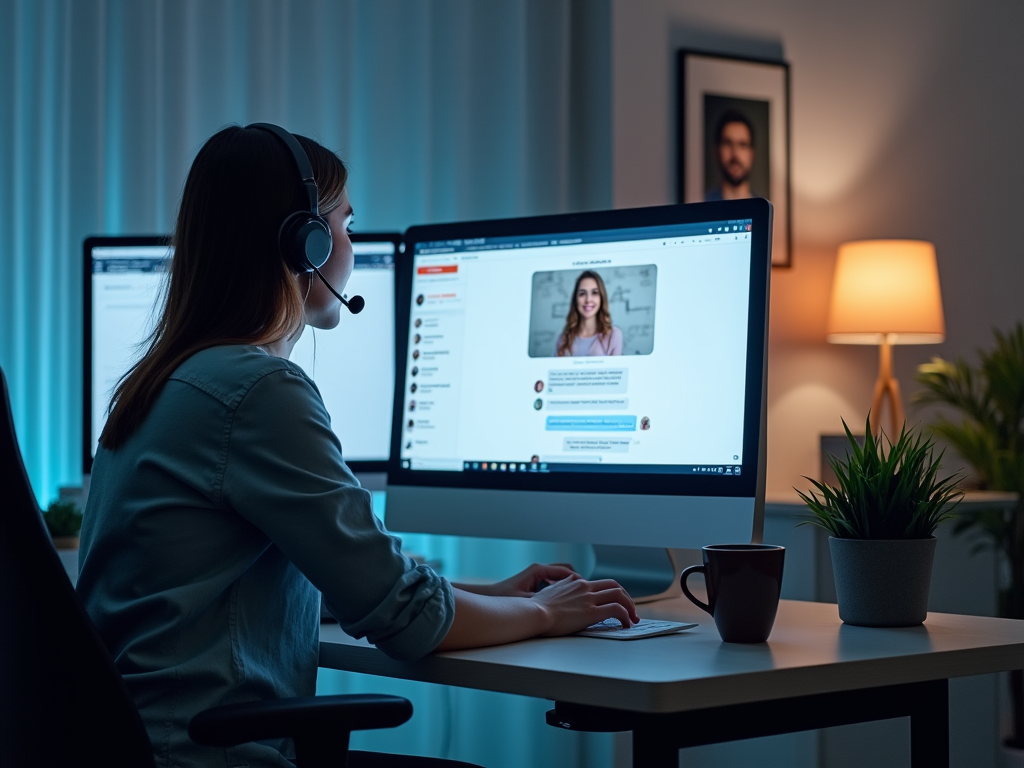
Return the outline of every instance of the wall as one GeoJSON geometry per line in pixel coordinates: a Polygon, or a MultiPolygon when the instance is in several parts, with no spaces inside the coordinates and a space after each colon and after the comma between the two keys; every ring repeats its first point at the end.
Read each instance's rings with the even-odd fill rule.
{"type": "MultiPolygon", "coordinates": [[[[827,345],[824,341],[825,314],[836,248],[844,240],[889,237],[923,238],[936,243],[947,325],[945,344],[896,348],[896,370],[906,397],[913,389],[914,367],[932,356],[968,356],[991,339],[992,327],[1005,328],[1024,317],[1024,261],[1017,213],[1024,205],[1024,99],[1024,3],[994,0],[969,3],[950,0],[815,2],[808,0],[721,0],[711,3],[682,0],[614,0],[613,5],[613,197],[616,207],[674,202],[675,49],[690,48],[766,58],[783,57],[791,64],[793,268],[773,270],[769,372],[769,491],[784,491],[818,472],[818,435],[842,430],[839,417],[863,423],[877,370],[876,348],[827,345]]],[[[927,417],[922,411],[910,409],[911,421],[927,417]]]]}

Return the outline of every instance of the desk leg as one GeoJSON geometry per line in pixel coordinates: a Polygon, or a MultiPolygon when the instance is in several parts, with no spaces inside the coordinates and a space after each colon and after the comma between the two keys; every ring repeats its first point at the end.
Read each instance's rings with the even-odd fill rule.
{"type": "Polygon", "coordinates": [[[921,684],[925,694],[915,697],[911,714],[911,768],[931,768],[935,766],[949,767],[949,707],[948,680],[944,679],[921,684]]]}
{"type": "Polygon", "coordinates": [[[632,768],[678,768],[679,762],[679,748],[674,740],[663,727],[653,728],[638,727],[633,731],[632,740],[632,768]]]}

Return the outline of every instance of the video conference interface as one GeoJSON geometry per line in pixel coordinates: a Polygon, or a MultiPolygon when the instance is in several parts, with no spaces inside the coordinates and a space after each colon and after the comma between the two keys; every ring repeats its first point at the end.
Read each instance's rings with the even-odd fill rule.
{"type": "Polygon", "coordinates": [[[742,462],[752,221],[747,219],[658,227],[551,235],[415,243],[400,455],[403,467],[412,470],[480,472],[634,472],[740,475],[742,462]]]}
{"type": "MultiPolygon", "coordinates": [[[[349,295],[363,295],[367,306],[357,317],[344,314],[339,327],[329,331],[306,328],[292,351],[291,358],[317,383],[347,461],[385,461],[389,458],[394,390],[394,325],[395,245],[390,241],[353,243],[356,264],[346,289],[349,295]]],[[[93,456],[106,419],[110,396],[118,380],[144,352],[144,344],[156,323],[160,290],[168,272],[173,249],[166,246],[139,246],[117,245],[92,248],[92,319],[91,442],[93,456]]]]}

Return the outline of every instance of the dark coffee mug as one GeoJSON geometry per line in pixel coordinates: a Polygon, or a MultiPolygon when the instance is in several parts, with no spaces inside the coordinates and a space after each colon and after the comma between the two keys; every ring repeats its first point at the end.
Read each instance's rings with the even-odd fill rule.
{"type": "Polygon", "coordinates": [[[766,641],[771,632],[777,612],[782,580],[785,548],[781,546],[757,544],[736,544],[732,545],[710,545],[702,548],[703,565],[690,566],[681,572],[680,581],[683,592],[692,602],[713,616],[722,641],[737,643],[760,643],[766,641]],[[687,577],[694,572],[704,573],[708,597],[708,605],[697,599],[687,588],[687,577]]]}

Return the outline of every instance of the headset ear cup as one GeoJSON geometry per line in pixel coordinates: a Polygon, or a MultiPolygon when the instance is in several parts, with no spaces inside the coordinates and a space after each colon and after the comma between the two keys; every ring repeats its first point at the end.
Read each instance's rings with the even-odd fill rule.
{"type": "Polygon", "coordinates": [[[333,243],[329,226],[323,218],[307,212],[296,212],[287,217],[281,227],[279,235],[280,250],[289,268],[295,273],[307,273],[320,268],[325,264],[331,254],[333,243]]]}

